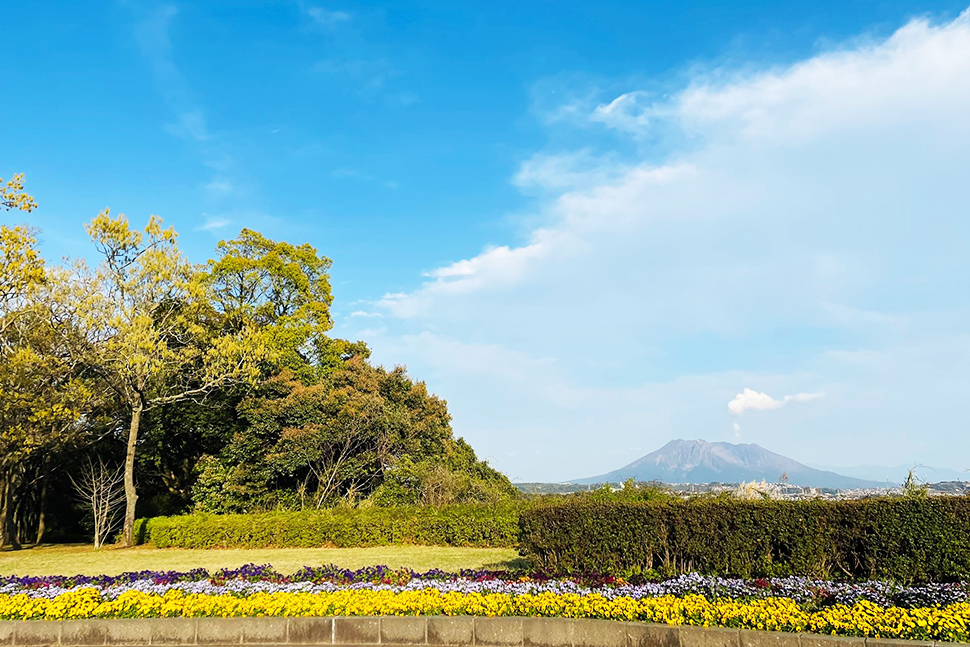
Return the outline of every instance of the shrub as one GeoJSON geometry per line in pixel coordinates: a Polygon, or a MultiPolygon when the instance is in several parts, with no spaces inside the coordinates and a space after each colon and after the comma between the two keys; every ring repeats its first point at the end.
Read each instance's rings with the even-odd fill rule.
{"type": "Polygon", "coordinates": [[[747,501],[704,499],[681,501],[599,501],[581,500],[525,509],[520,516],[520,550],[540,569],[562,573],[593,572],[618,575],[672,575],[692,571],[714,575],[753,577],[792,575],[849,579],[886,579],[900,581],[943,581],[970,576],[970,497],[911,498],[907,497],[836,501],[747,501]]]}
{"type": "Polygon", "coordinates": [[[267,547],[346,547],[405,544],[509,547],[517,545],[518,511],[513,505],[497,506],[463,506],[436,507],[367,508],[229,515],[196,514],[140,520],[135,529],[136,538],[160,548],[244,548],[267,547]]]}

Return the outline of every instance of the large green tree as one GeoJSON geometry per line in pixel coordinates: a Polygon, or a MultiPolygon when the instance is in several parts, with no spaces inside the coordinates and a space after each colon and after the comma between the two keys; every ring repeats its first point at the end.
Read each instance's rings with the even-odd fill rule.
{"type": "Polygon", "coordinates": [[[208,262],[206,281],[215,306],[224,314],[224,323],[231,332],[255,325],[263,330],[272,346],[274,363],[299,371],[318,364],[322,350],[327,346],[326,332],[332,327],[330,308],[332,301],[329,273],[332,261],[307,244],[297,246],[272,240],[253,230],[243,229],[237,238],[218,243],[217,258],[208,262]]]}
{"type": "Polygon", "coordinates": [[[161,219],[153,216],[143,231],[133,229],[123,215],[113,219],[105,209],[86,228],[103,260],[93,272],[78,263],[73,277],[78,323],[85,332],[83,345],[77,349],[85,364],[115,391],[130,413],[125,464],[126,507],[123,534],[126,547],[132,545],[137,493],[133,476],[142,414],[147,410],[186,399],[201,398],[226,385],[257,379],[259,363],[266,354],[264,339],[258,328],[245,321],[223,325],[228,314],[214,307],[202,270],[188,261],[180,251],[174,229],[163,229],[161,219]]]}
{"type": "Polygon", "coordinates": [[[300,380],[289,368],[264,383],[262,387],[241,402],[238,410],[244,423],[218,457],[204,458],[194,493],[197,509],[212,512],[243,512],[272,508],[317,508],[367,500],[379,504],[437,504],[461,501],[486,501],[514,496],[513,488],[504,477],[479,460],[464,441],[453,437],[446,403],[428,392],[424,383],[412,380],[401,367],[389,371],[369,364],[364,354],[353,354],[319,381],[300,380]]]}
{"type": "MultiPolygon", "coordinates": [[[[332,300],[328,272],[332,262],[309,245],[296,245],[272,240],[255,231],[243,229],[237,237],[218,243],[215,258],[208,262],[201,279],[213,307],[221,316],[210,321],[223,334],[231,334],[247,328],[259,329],[266,342],[266,352],[258,366],[261,378],[268,378],[285,368],[306,380],[319,379],[353,355],[367,353],[365,345],[327,338],[326,333],[332,325],[329,308],[332,300]]],[[[200,456],[220,453],[246,425],[237,412],[237,406],[251,391],[250,386],[237,384],[216,390],[202,403],[187,401],[169,403],[148,412],[143,422],[146,430],[145,441],[152,449],[143,453],[141,471],[149,480],[150,495],[147,512],[171,513],[187,502],[200,456]]]]}

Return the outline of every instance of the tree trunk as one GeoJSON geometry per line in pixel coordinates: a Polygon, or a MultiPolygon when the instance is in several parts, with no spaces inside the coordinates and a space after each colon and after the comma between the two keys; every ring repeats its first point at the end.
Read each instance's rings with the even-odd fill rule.
{"type": "Polygon", "coordinates": [[[7,544],[8,536],[8,524],[7,522],[9,514],[9,478],[2,478],[0,481],[0,548],[7,544]]]}
{"type": "Polygon", "coordinates": [[[25,541],[23,531],[26,514],[25,507],[25,498],[22,492],[17,504],[14,508],[13,521],[13,536],[15,539],[15,548],[20,549],[25,541]]]}
{"type": "Polygon", "coordinates": [[[10,544],[14,550],[21,550],[21,545],[18,538],[18,529],[15,522],[15,508],[13,499],[17,485],[15,481],[15,475],[11,473],[5,480],[5,487],[2,518],[5,538],[10,544]]]}
{"type": "Polygon", "coordinates": [[[123,529],[124,541],[124,547],[133,547],[133,530],[135,518],[135,510],[137,495],[134,483],[134,468],[137,438],[144,404],[140,401],[132,406],[132,415],[128,440],[124,474],[124,484],[126,503],[126,509],[123,529]]]}
{"type": "Polygon", "coordinates": [[[42,468],[41,477],[41,487],[38,505],[38,519],[36,537],[34,542],[35,546],[39,546],[43,539],[46,529],[46,507],[48,491],[48,480],[49,474],[47,468],[47,460],[42,468]]]}

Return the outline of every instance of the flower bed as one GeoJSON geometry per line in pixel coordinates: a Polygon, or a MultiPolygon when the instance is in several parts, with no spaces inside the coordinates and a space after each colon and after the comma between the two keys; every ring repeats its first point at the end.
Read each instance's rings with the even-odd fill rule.
{"type": "Polygon", "coordinates": [[[658,583],[632,584],[606,578],[551,579],[543,576],[484,571],[418,573],[381,567],[351,571],[331,567],[307,568],[287,577],[266,567],[250,566],[210,574],[205,571],[128,573],[119,576],[29,577],[0,577],[0,619],[49,619],[82,618],[383,615],[458,615],[592,618],[783,631],[938,640],[966,641],[970,624],[970,584],[937,584],[909,587],[877,582],[849,584],[792,578],[746,581],[688,575],[658,583]]]}

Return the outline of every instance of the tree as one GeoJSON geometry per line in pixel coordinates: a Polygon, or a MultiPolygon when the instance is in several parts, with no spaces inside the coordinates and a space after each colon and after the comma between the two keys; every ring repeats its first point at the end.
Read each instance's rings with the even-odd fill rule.
{"type": "Polygon", "coordinates": [[[316,508],[368,499],[377,504],[439,504],[447,502],[488,501],[511,498],[516,492],[506,478],[478,459],[464,440],[453,438],[446,403],[428,392],[424,384],[411,379],[401,367],[389,371],[369,364],[361,354],[351,354],[337,367],[316,381],[301,380],[288,368],[267,381],[239,404],[239,417],[244,423],[221,453],[204,459],[192,494],[197,510],[211,512],[244,512],[275,508],[316,508]]]}
{"type": "MultiPolygon", "coordinates": [[[[18,548],[18,532],[12,527],[14,496],[28,459],[45,444],[41,430],[49,423],[56,427],[69,413],[60,404],[42,396],[51,395],[51,388],[56,381],[51,365],[36,342],[39,329],[36,321],[25,322],[27,318],[38,313],[33,300],[46,277],[44,264],[37,248],[33,230],[25,226],[9,227],[4,225],[0,227],[0,547],[10,539],[18,548]]],[[[5,184],[0,177],[0,209],[30,212],[37,206],[35,200],[24,191],[23,174],[18,174],[5,184]]]]}
{"type": "Polygon", "coordinates": [[[36,202],[33,197],[28,194],[24,191],[23,174],[15,174],[11,179],[4,184],[3,178],[0,178],[0,207],[6,209],[23,211],[28,213],[36,208],[36,202]]]}
{"type": "MultiPolygon", "coordinates": [[[[44,264],[37,247],[37,243],[34,230],[26,226],[9,227],[3,224],[0,228],[0,320],[0,327],[5,328],[13,323],[17,312],[24,306],[24,301],[44,280],[44,264]]],[[[0,177],[0,210],[17,210],[29,213],[37,206],[35,200],[24,191],[23,174],[18,174],[5,184],[0,177]]]]}
{"type": "Polygon", "coordinates": [[[225,315],[224,321],[230,332],[253,324],[264,330],[272,341],[277,366],[285,366],[298,371],[320,364],[321,355],[330,349],[325,333],[332,327],[330,312],[332,298],[328,272],[331,265],[331,259],[319,255],[310,244],[296,245],[274,241],[253,230],[243,229],[236,239],[218,243],[218,258],[209,261],[206,281],[215,304],[225,315]]]}
{"type": "Polygon", "coordinates": [[[142,415],[146,410],[187,399],[203,398],[214,390],[236,382],[254,381],[258,376],[258,363],[266,355],[266,346],[257,328],[244,319],[227,326],[227,313],[214,308],[200,267],[190,264],[178,248],[175,230],[162,228],[162,219],[152,215],[143,232],[131,228],[125,215],[112,219],[106,209],[85,227],[103,260],[93,272],[80,263],[75,266],[73,284],[79,325],[85,332],[83,344],[77,349],[79,356],[124,402],[130,414],[124,471],[124,484],[126,503],[123,530],[125,546],[131,546],[137,496],[134,480],[134,469],[142,415]]]}
{"type": "MultiPolygon", "coordinates": [[[[262,330],[270,350],[260,368],[265,379],[285,369],[306,385],[316,384],[353,357],[370,355],[365,343],[329,338],[325,334],[332,324],[329,311],[332,300],[328,272],[331,262],[310,246],[277,242],[246,228],[235,239],[219,242],[216,257],[207,264],[204,282],[222,319],[218,323],[228,332],[249,325],[262,330]]],[[[143,452],[138,468],[145,478],[145,496],[140,503],[149,503],[152,514],[171,514],[185,507],[193,493],[204,491],[207,504],[219,509],[236,509],[266,490],[254,485],[255,473],[237,473],[228,489],[208,490],[207,484],[194,488],[198,475],[211,485],[225,476],[226,470],[212,459],[231,443],[236,434],[244,432],[247,424],[237,410],[239,403],[253,394],[246,384],[213,392],[204,403],[184,402],[169,404],[151,411],[142,421],[145,441],[152,449],[143,452]]]]}
{"type": "Polygon", "coordinates": [[[391,459],[394,438],[389,428],[393,423],[385,402],[379,394],[347,389],[334,390],[321,383],[307,387],[291,381],[292,391],[283,400],[263,401],[264,406],[250,412],[258,424],[282,425],[279,439],[266,458],[268,463],[279,473],[301,477],[297,489],[303,495],[309,495],[313,507],[318,508],[335,503],[342,495],[352,499],[359,493],[367,494],[374,489],[374,481],[380,478],[382,465],[391,459]]]}
{"type": "Polygon", "coordinates": [[[124,467],[109,468],[99,456],[96,463],[90,459],[82,466],[80,475],[76,480],[72,475],[70,479],[75,488],[78,500],[91,512],[93,523],[93,541],[95,549],[99,549],[110,535],[117,530],[121,517],[118,513],[121,505],[125,503],[124,477],[124,467]]]}
{"type": "MultiPolygon", "coordinates": [[[[15,339],[16,345],[4,354],[4,360],[0,365],[0,500],[0,546],[10,537],[17,544],[17,532],[11,526],[14,497],[28,470],[33,470],[43,493],[51,458],[70,446],[76,445],[87,432],[91,421],[89,415],[98,396],[88,380],[79,372],[77,362],[71,358],[39,309],[35,308],[18,318],[13,326],[6,328],[0,335],[2,340],[15,339]]],[[[37,511],[38,537],[43,536],[45,498],[42,493],[37,511]]]]}

